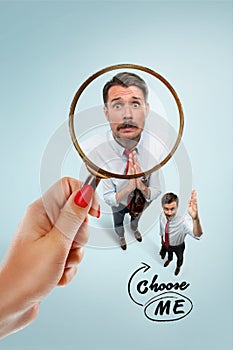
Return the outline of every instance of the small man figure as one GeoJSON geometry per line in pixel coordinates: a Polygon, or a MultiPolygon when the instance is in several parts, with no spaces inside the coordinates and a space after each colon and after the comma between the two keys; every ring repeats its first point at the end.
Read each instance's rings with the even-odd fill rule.
{"type": "Polygon", "coordinates": [[[173,251],[177,257],[177,266],[175,270],[175,275],[178,275],[181,267],[183,263],[183,255],[185,247],[184,241],[187,234],[189,234],[193,237],[199,239],[203,233],[198,214],[198,210],[196,192],[194,189],[191,193],[191,197],[189,201],[188,208],[188,212],[192,219],[192,222],[187,215],[181,216],[177,214],[179,200],[177,195],[173,193],[166,193],[161,199],[163,211],[160,216],[160,228],[161,242],[162,246],[160,252],[161,258],[164,259],[167,252],[168,254],[168,260],[165,261],[164,266],[165,268],[169,265],[173,258],[173,251]]]}

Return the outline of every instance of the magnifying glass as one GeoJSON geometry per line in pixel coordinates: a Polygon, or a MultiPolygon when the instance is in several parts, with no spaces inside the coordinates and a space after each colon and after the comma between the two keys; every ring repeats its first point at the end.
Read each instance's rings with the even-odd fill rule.
{"type": "MultiPolygon", "coordinates": [[[[75,94],[71,104],[69,116],[69,128],[72,141],[75,148],[85,164],[90,174],[87,178],[83,186],[88,184],[92,186],[95,190],[101,179],[106,179],[113,178],[129,180],[139,178],[145,178],[165,165],[175,152],[181,140],[184,126],[184,118],[182,106],[178,96],[176,92],[169,82],[161,75],[149,68],[140,65],[130,64],[119,64],[115,65],[109,66],[98,71],[87,79],[79,88],[75,94]],[[95,157],[97,154],[101,155],[103,148],[110,149],[114,140],[110,138],[109,143],[97,142],[96,141],[95,137],[92,137],[93,143],[93,152],[86,153],[79,134],[79,129],[84,129],[80,127],[85,115],[82,119],[83,114],[79,109],[79,105],[82,97],[97,78],[103,77],[107,73],[114,71],[123,71],[121,70],[132,71],[139,71],[144,74],[146,73],[153,81],[157,81],[163,88],[172,100],[175,107],[175,112],[178,125],[176,138],[169,141],[169,147],[167,142],[162,139],[161,134],[158,137],[160,126],[164,125],[163,122],[156,124],[155,132],[151,133],[150,128],[143,130],[144,133],[148,132],[158,146],[159,142],[163,147],[163,157],[157,158],[155,156],[155,152],[148,144],[148,158],[151,158],[147,165],[133,174],[128,174],[117,170],[116,167],[111,167],[111,163],[113,159],[108,159],[104,162],[97,161],[95,157]]],[[[97,125],[96,123],[94,129],[101,133],[105,132],[103,125],[97,125]]]]}

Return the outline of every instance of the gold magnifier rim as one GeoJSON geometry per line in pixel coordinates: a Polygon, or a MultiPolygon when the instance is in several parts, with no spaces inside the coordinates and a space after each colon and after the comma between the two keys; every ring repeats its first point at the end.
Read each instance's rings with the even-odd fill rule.
{"type": "Polygon", "coordinates": [[[175,90],[167,80],[163,76],[151,69],[144,66],[139,65],[135,64],[116,64],[104,68],[98,71],[88,78],[80,87],[75,94],[70,107],[69,120],[69,129],[72,141],[75,148],[84,162],[90,172],[95,176],[101,178],[112,178],[131,179],[146,176],[156,171],[166,164],[175,152],[181,140],[183,132],[184,126],[184,115],[182,105],[180,100],[175,90]],[[161,81],[168,89],[174,98],[178,109],[179,115],[179,129],[175,143],[171,150],[168,154],[161,162],[150,169],[146,171],[137,174],[129,175],[113,173],[99,167],[94,163],[85,155],[80,146],[77,140],[74,129],[74,113],[79,99],[82,93],[89,84],[98,77],[103,74],[117,69],[133,69],[142,71],[150,74],[161,81]]]}

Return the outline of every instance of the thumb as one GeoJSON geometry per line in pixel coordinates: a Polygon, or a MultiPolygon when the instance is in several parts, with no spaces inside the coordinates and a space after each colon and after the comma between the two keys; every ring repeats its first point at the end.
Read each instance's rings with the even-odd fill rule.
{"type": "Polygon", "coordinates": [[[88,214],[92,203],[94,191],[91,185],[84,185],[80,190],[73,192],[61,210],[52,230],[51,229],[51,234],[63,234],[72,243],[78,231],[79,230],[88,214]]]}

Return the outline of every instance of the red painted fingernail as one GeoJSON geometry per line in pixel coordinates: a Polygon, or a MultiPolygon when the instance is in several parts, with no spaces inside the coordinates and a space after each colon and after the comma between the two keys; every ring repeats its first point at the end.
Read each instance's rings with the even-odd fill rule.
{"type": "Polygon", "coordinates": [[[92,198],[94,191],[92,186],[90,185],[84,185],[77,193],[74,199],[75,204],[83,208],[86,208],[90,202],[92,198]]]}
{"type": "Polygon", "coordinates": [[[100,205],[98,205],[97,214],[97,218],[101,217],[100,216],[100,205]]]}

